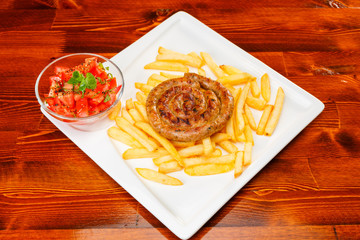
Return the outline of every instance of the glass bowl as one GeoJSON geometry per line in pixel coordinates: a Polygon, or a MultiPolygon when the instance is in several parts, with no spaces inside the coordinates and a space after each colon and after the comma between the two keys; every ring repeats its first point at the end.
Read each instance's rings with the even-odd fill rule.
{"type": "Polygon", "coordinates": [[[89,53],[75,53],[77,54],[72,54],[61,57],[55,60],[46,66],[38,76],[35,86],[35,93],[38,101],[42,109],[44,110],[53,117],[79,130],[86,131],[93,131],[103,129],[109,126],[113,123],[108,117],[108,116],[119,102],[122,96],[124,87],[124,81],[122,73],[118,66],[110,60],[100,55],[89,53]],[[55,75],[55,67],[61,67],[72,68],[81,64],[84,63],[86,58],[92,58],[97,57],[97,61],[102,63],[107,73],[111,73],[112,76],[116,78],[117,86],[122,85],[118,93],[117,93],[115,101],[107,108],[102,112],[84,117],[70,117],[61,115],[51,110],[46,103],[45,95],[49,93],[50,87],[50,77],[55,75]]]}

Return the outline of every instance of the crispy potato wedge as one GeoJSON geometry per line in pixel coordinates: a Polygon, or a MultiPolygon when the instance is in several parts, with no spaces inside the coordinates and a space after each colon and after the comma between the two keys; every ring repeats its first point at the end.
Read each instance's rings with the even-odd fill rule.
{"type": "Polygon", "coordinates": [[[183,183],[178,179],[167,175],[163,173],[158,172],[154,170],[146,168],[136,168],[137,173],[144,178],[151,181],[160,183],[162,184],[176,186],[183,185],[183,183]]]}

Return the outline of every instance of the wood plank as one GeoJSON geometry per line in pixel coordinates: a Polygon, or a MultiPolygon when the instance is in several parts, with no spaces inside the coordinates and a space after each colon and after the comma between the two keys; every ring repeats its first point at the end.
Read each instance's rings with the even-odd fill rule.
{"type": "Polygon", "coordinates": [[[344,239],[353,240],[360,239],[360,226],[358,225],[336,225],[335,227],[336,235],[338,239],[344,239]]]}
{"type": "Polygon", "coordinates": [[[353,77],[357,80],[356,76],[360,70],[359,62],[360,56],[357,51],[333,51],[319,52],[284,52],[284,59],[287,71],[288,76],[307,76],[311,75],[319,77],[325,76],[342,77],[340,75],[348,75],[353,77]]]}
{"type": "Polygon", "coordinates": [[[301,240],[306,239],[322,239],[327,240],[336,239],[332,226],[285,226],[287,227],[279,226],[260,227],[258,226],[251,226],[247,227],[234,228],[230,227],[224,227],[208,228],[206,227],[202,229],[195,235],[195,239],[247,239],[251,240],[256,239],[274,239],[283,240],[292,239],[296,240],[297,239],[301,240]]]}
{"type": "Polygon", "coordinates": [[[119,228],[115,229],[107,228],[84,228],[82,229],[64,229],[42,230],[4,230],[0,231],[0,235],[1,239],[8,240],[16,240],[25,236],[30,240],[38,240],[47,239],[51,240],[78,239],[96,240],[101,239],[113,240],[124,239],[132,239],[135,235],[140,239],[156,240],[161,239],[175,239],[175,235],[167,230],[152,228],[119,228]]]}
{"type": "MultiPolygon", "coordinates": [[[[360,17],[356,9],[345,9],[341,12],[331,9],[324,8],[310,9],[295,9],[297,10],[279,8],[265,9],[239,9],[223,10],[207,9],[202,8],[190,11],[190,13],[234,43],[248,51],[321,51],[354,50],[359,48],[357,43],[360,39],[360,35],[358,21],[354,20],[360,17]],[[233,18],[223,18],[224,14],[232,14],[233,18]]],[[[165,16],[153,13],[146,9],[141,11],[137,10],[130,14],[133,18],[123,18],[124,14],[124,9],[120,8],[114,8],[109,11],[102,11],[98,9],[92,8],[84,12],[80,12],[76,10],[59,10],[53,25],[53,30],[80,31],[97,31],[102,30],[129,33],[133,34],[121,34],[120,38],[133,39],[129,42],[135,42],[134,36],[138,38],[171,15],[174,11],[164,12],[165,16]],[[97,16],[103,14],[102,18],[97,16]],[[93,17],[96,13],[97,17],[93,17]]]]}
{"type": "Polygon", "coordinates": [[[207,222],[206,226],[213,227],[226,227],[267,226],[322,225],[349,224],[358,224],[360,203],[359,188],[352,191],[345,190],[333,191],[281,191],[274,191],[266,195],[259,195],[251,191],[241,191],[231,200],[211,219],[207,222]]]}
{"type": "Polygon", "coordinates": [[[2,17],[2,20],[0,24],[0,31],[26,31],[30,29],[33,31],[44,31],[49,30],[55,17],[56,13],[55,9],[49,10],[50,9],[34,10],[29,10],[21,9],[19,10],[0,10],[0,13],[2,17]]]}

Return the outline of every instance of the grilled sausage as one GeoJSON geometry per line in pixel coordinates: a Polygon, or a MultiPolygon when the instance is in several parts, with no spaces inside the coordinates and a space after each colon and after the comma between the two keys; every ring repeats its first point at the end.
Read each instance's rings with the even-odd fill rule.
{"type": "Polygon", "coordinates": [[[154,130],[163,136],[171,140],[182,141],[196,141],[205,138],[222,129],[230,118],[234,107],[234,99],[230,92],[220,83],[194,73],[185,73],[184,77],[167,80],[161,83],[152,89],[147,98],[146,109],[149,120],[154,130]]]}

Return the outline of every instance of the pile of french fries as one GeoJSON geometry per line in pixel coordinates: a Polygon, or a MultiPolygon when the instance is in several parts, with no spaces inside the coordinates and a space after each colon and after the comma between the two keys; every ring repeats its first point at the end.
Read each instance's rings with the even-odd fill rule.
{"type": "Polygon", "coordinates": [[[152,158],[153,163],[157,166],[158,171],[146,168],[136,168],[137,173],[146,179],[168,185],[183,185],[179,179],[169,176],[168,173],[184,170],[185,173],[191,176],[199,176],[216,174],[228,172],[233,170],[235,178],[241,175],[245,167],[252,163],[252,148],[254,144],[253,133],[260,135],[271,136],[277,125],[281,113],[285,95],[283,89],[279,86],[274,104],[269,104],[271,93],[271,87],[268,73],[263,75],[259,86],[255,77],[230,65],[217,65],[209,53],[203,52],[199,55],[194,52],[184,54],[167,49],[160,46],[155,61],[146,65],[144,69],[160,70],[160,72],[151,75],[145,83],[136,82],[135,87],[140,90],[136,93],[136,100],[127,99],[124,107],[119,106],[108,116],[115,121],[117,125],[108,129],[108,136],[129,146],[122,156],[124,160],[143,158],[152,158]],[[235,107],[231,118],[227,123],[223,130],[198,142],[182,142],[170,141],[153,130],[149,122],[146,112],[146,99],[151,89],[160,83],[171,78],[182,77],[182,75],[162,71],[188,72],[195,69],[199,75],[207,76],[203,66],[208,67],[222,84],[229,89],[234,98],[235,107]],[[262,111],[261,118],[257,124],[251,109],[262,111]]]}

